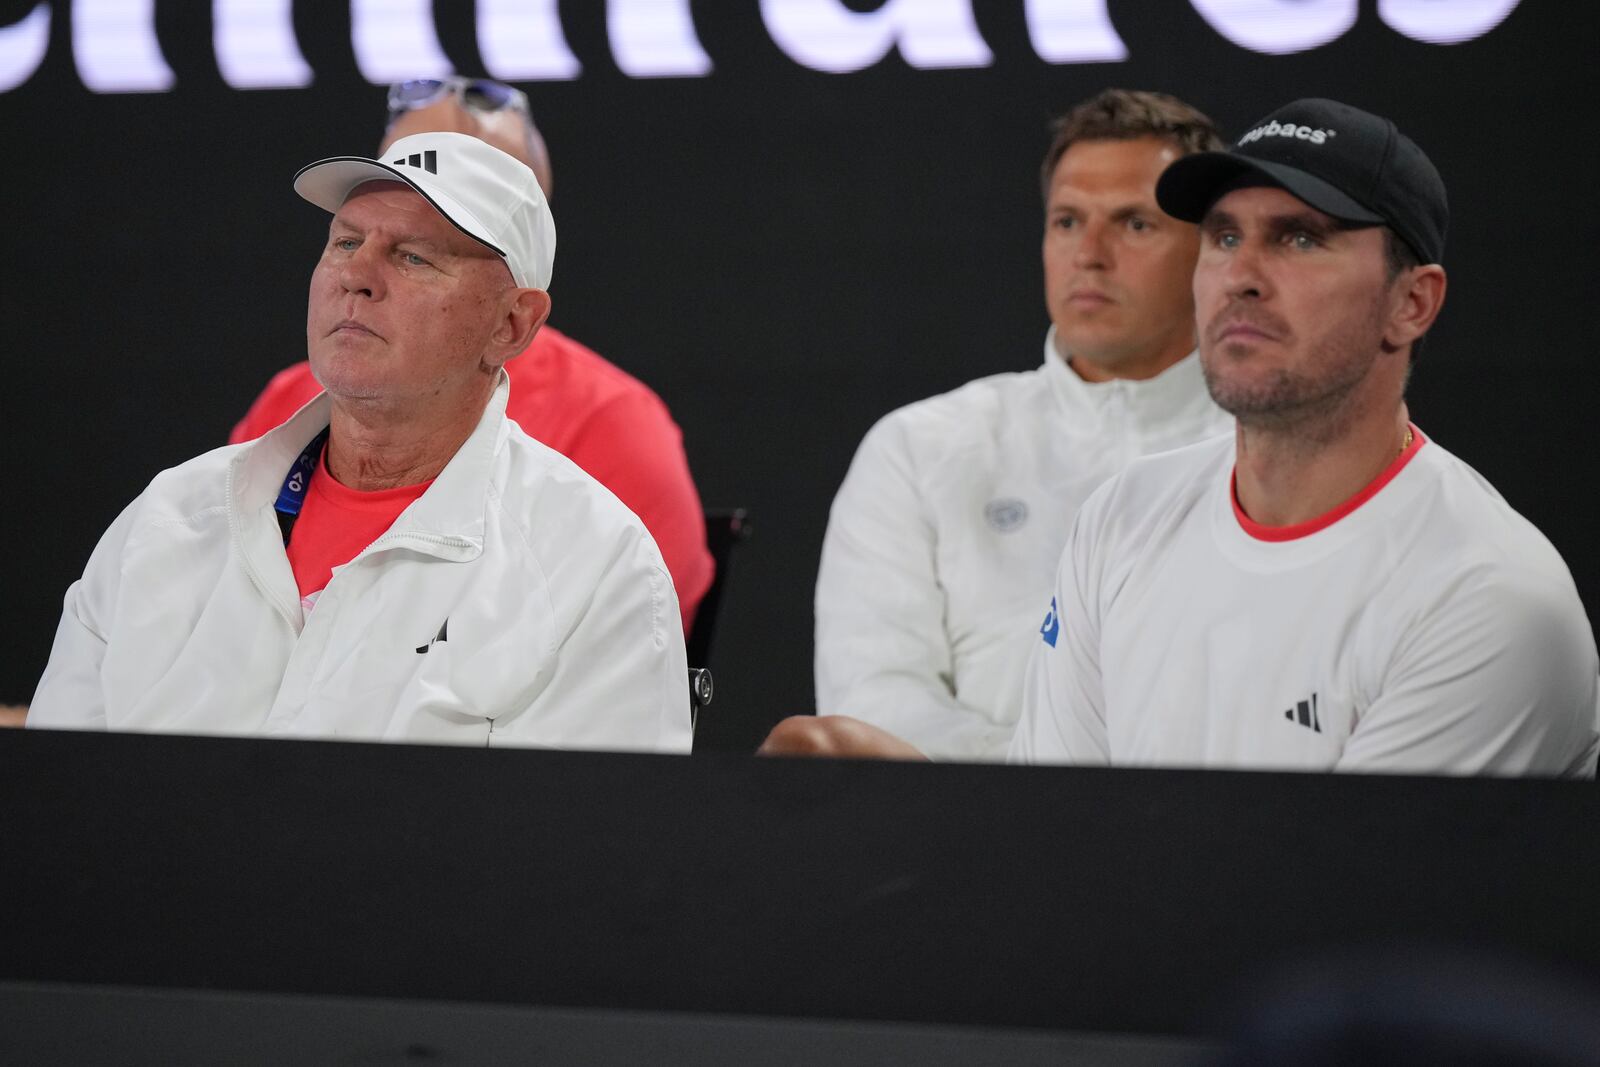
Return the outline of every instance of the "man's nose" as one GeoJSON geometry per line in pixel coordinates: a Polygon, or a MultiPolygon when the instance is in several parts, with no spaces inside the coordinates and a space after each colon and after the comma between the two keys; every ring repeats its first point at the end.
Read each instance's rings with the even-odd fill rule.
{"type": "Polygon", "coordinates": [[[1108,269],[1111,265],[1108,228],[1103,221],[1084,220],[1080,229],[1073,256],[1074,266],[1080,269],[1108,269]]]}
{"type": "Polygon", "coordinates": [[[380,298],[382,294],[381,268],[381,254],[369,243],[364,243],[341,263],[338,275],[339,284],[348,292],[372,299],[380,298]]]}
{"type": "Polygon", "coordinates": [[[1225,290],[1230,297],[1237,299],[1262,299],[1270,294],[1270,285],[1262,248],[1258,241],[1242,241],[1221,263],[1222,278],[1225,290]]]}

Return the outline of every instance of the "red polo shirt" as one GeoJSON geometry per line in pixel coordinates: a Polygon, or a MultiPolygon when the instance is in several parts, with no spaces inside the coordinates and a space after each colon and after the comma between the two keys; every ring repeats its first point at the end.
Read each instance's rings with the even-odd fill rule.
{"type": "MultiPolygon", "coordinates": [[[[680,432],[663,402],[645,385],[585,346],[547,325],[541,328],[528,348],[506,364],[511,386],[507,412],[530,436],[566,456],[610,490],[641,519],[659,547],[679,597],[685,633],[712,578],[714,565],[706,545],[702,507],[689,471],[680,432]]],[[[229,437],[231,444],[251,440],[276,427],[322,390],[304,361],[276,374],[229,437]]]]}
{"type": "Polygon", "coordinates": [[[388,530],[404,510],[428,489],[434,480],[376,491],[362,491],[340,484],[327,469],[325,449],[306,491],[286,552],[304,605],[309,610],[316,597],[331,579],[333,569],[350,561],[388,530]]]}

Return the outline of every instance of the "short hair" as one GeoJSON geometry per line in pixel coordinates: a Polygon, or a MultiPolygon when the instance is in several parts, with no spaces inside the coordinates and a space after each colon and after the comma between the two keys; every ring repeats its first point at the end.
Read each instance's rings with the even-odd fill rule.
{"type": "MultiPolygon", "coordinates": [[[[1422,260],[1412,247],[1393,229],[1387,225],[1345,220],[1335,220],[1335,228],[1346,231],[1376,228],[1382,232],[1386,283],[1391,286],[1403,272],[1421,265],[1422,260]]],[[[1283,188],[1271,182],[1260,182],[1268,187],[1283,188]]]]}
{"type": "MultiPolygon", "coordinates": [[[[1422,264],[1422,260],[1412,247],[1390,227],[1382,226],[1386,272],[1386,284],[1392,286],[1401,274],[1422,264]]],[[[1425,334],[1418,337],[1412,342],[1409,355],[1409,366],[1414,366],[1422,351],[1426,338],[1425,334]]]]}
{"type": "MultiPolygon", "coordinates": [[[[1375,224],[1382,234],[1384,248],[1385,286],[1392,287],[1401,274],[1422,264],[1422,258],[1392,227],[1382,224],[1375,224]]],[[[1373,228],[1374,224],[1362,222],[1336,221],[1337,228],[1344,230],[1359,230],[1373,228]]],[[[1411,364],[1415,363],[1426,339],[1424,334],[1411,343],[1411,364]]],[[[1264,182],[1260,184],[1274,186],[1272,182],[1264,182]]]]}
{"type": "MultiPolygon", "coordinates": [[[[1384,248],[1385,285],[1392,287],[1401,274],[1422,264],[1422,258],[1395,230],[1386,225],[1378,224],[1377,228],[1381,230],[1384,248]]],[[[1424,334],[1411,343],[1410,363],[1414,365],[1427,338],[1424,334]]],[[[1339,229],[1354,230],[1371,228],[1372,224],[1346,221],[1339,224],[1339,229]]]]}
{"type": "Polygon", "coordinates": [[[1421,265],[1422,260],[1412,247],[1391,228],[1383,226],[1385,260],[1387,271],[1387,281],[1391,284],[1405,271],[1421,265]]]}
{"type": "Polygon", "coordinates": [[[1052,138],[1041,168],[1041,193],[1048,200],[1050,184],[1060,159],[1073,144],[1083,141],[1126,140],[1153,137],[1169,140],[1186,155],[1204,151],[1221,151],[1224,145],[1215,123],[1193,106],[1173,96],[1158,92],[1109,88],[1077,105],[1051,122],[1052,138]]]}

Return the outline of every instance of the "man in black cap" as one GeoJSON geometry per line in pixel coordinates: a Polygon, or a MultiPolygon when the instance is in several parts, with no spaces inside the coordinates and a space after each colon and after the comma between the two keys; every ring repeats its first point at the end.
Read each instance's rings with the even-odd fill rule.
{"type": "Polygon", "coordinates": [[[1551,544],[1473,471],[1410,422],[1403,395],[1416,348],[1440,311],[1447,288],[1442,253],[1448,215],[1443,181],[1423,152],[1390,121],[1332,101],[1303,99],[1256,123],[1230,152],[1193,154],[1170,165],[1157,184],[1157,200],[1168,214],[1199,223],[1202,240],[1194,286],[1201,363],[1213,399],[1237,418],[1236,436],[1137,462],[1098,491],[1077,515],[1029,673],[1012,761],[1592,777],[1599,743],[1595,642],[1569,573],[1551,544]]]}

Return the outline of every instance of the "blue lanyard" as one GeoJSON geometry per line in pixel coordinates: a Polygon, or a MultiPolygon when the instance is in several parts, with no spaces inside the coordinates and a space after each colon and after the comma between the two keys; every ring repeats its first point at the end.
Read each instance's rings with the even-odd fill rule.
{"type": "Polygon", "coordinates": [[[318,464],[329,433],[328,428],[324,428],[305,448],[294,462],[287,474],[274,506],[278,519],[285,547],[289,544],[292,529],[302,508],[310,482],[318,464]]]}

